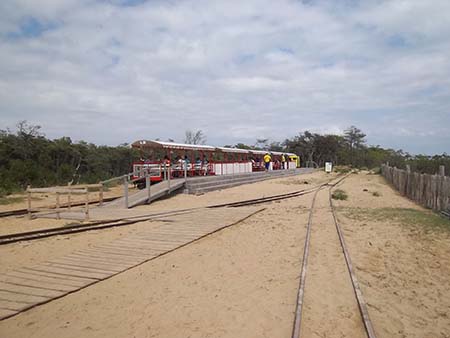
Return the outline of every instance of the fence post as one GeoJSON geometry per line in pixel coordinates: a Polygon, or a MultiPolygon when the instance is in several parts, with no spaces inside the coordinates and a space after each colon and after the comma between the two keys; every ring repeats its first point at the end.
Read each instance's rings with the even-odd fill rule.
{"type": "Polygon", "coordinates": [[[146,187],[148,195],[148,203],[150,203],[151,195],[151,182],[149,174],[147,172],[146,177],[146,187]]]}
{"type": "Polygon", "coordinates": [[[129,205],[128,202],[128,184],[127,175],[124,175],[123,179],[124,191],[124,201],[125,205],[124,205],[127,210],[129,205]]]}
{"type": "Polygon", "coordinates": [[[56,192],[56,207],[57,215],[57,219],[60,219],[60,193],[58,192],[56,192]]]}
{"type": "Polygon", "coordinates": [[[103,204],[103,198],[104,184],[101,182],[100,181],[101,187],[100,185],[99,196],[99,206],[102,206],[103,204]]]}
{"type": "Polygon", "coordinates": [[[86,193],[85,208],[85,221],[89,221],[89,193],[87,188],[86,187],[86,191],[85,195],[86,193]]]}
{"type": "Polygon", "coordinates": [[[444,165],[440,165],[439,168],[439,175],[441,176],[445,176],[445,167],[444,165]]]}
{"type": "Polygon", "coordinates": [[[171,180],[171,175],[170,164],[167,168],[167,172],[168,186],[168,190],[169,188],[168,192],[170,195],[171,190],[170,192],[171,180]]]}
{"type": "Polygon", "coordinates": [[[184,173],[185,183],[187,180],[187,164],[185,160],[184,165],[184,173]]]}
{"type": "Polygon", "coordinates": [[[28,219],[31,219],[31,193],[30,191],[31,185],[28,185],[27,188],[27,205],[28,219]]]}
{"type": "Polygon", "coordinates": [[[406,168],[406,172],[409,173],[411,172],[410,164],[409,166],[407,163],[406,168]]]}

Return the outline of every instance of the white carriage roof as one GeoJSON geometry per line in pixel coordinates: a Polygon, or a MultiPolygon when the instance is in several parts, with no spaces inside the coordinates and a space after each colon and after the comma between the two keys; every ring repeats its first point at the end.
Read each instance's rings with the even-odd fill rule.
{"type": "Polygon", "coordinates": [[[214,151],[215,147],[205,145],[183,144],[181,143],[167,142],[148,140],[141,140],[133,143],[132,146],[135,147],[161,148],[170,149],[191,150],[210,151],[214,151]]]}
{"type": "MultiPolygon", "coordinates": [[[[169,142],[158,141],[152,140],[140,140],[133,143],[131,147],[142,148],[154,148],[173,149],[186,150],[209,151],[213,152],[215,151],[219,151],[227,153],[235,153],[250,154],[263,155],[269,153],[275,155],[280,155],[285,154],[282,152],[269,151],[261,150],[257,150],[249,149],[251,150],[237,148],[217,147],[206,145],[200,145],[188,144],[169,142]]],[[[284,153],[291,156],[296,156],[296,154],[291,153],[284,153]]]]}
{"type": "Polygon", "coordinates": [[[220,147],[216,147],[216,149],[223,152],[234,153],[243,153],[248,154],[249,152],[249,150],[245,149],[236,148],[220,147]]]}

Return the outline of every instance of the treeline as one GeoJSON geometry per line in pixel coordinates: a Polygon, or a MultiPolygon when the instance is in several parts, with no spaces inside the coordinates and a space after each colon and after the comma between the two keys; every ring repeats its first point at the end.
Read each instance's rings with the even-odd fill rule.
{"type": "Polygon", "coordinates": [[[430,156],[424,155],[411,155],[401,150],[385,149],[378,146],[370,146],[366,145],[366,135],[358,128],[352,126],[345,130],[344,135],[323,135],[306,131],[290,139],[286,139],[282,142],[270,142],[266,139],[257,140],[254,145],[247,145],[240,143],[236,144],[235,147],[246,149],[258,149],[287,152],[291,152],[301,156],[302,166],[319,167],[324,166],[324,163],[330,161],[337,165],[348,165],[358,168],[376,168],[387,162],[391,165],[401,169],[405,169],[406,165],[410,165],[412,171],[423,173],[434,174],[438,172],[440,165],[445,165],[447,172],[447,176],[450,171],[450,156],[446,154],[430,156]]]}
{"type": "Polygon", "coordinates": [[[24,189],[28,184],[36,187],[58,185],[67,185],[69,181],[74,184],[81,183],[95,183],[108,178],[122,175],[129,172],[132,162],[137,159],[139,155],[137,151],[124,144],[116,147],[100,146],[84,142],[73,143],[70,138],[66,137],[53,140],[47,139],[40,131],[40,126],[30,126],[24,120],[17,125],[17,131],[13,132],[9,130],[0,130],[0,196],[24,189]]]}
{"type": "MultiPolygon", "coordinates": [[[[83,183],[95,183],[105,179],[122,175],[130,171],[132,163],[140,158],[139,152],[125,144],[114,147],[104,146],[99,146],[81,141],[74,143],[67,137],[51,140],[47,138],[40,131],[40,127],[28,125],[25,120],[18,123],[16,131],[6,130],[0,130],[0,196],[24,189],[28,184],[35,187],[83,183]]],[[[337,165],[349,165],[360,168],[375,168],[388,161],[391,166],[404,169],[408,163],[413,171],[433,174],[437,172],[440,165],[445,165],[448,173],[450,169],[450,158],[447,154],[431,156],[419,155],[413,156],[400,150],[386,149],[376,146],[367,146],[364,133],[357,128],[352,126],[345,131],[344,135],[323,135],[306,131],[290,139],[286,139],[282,142],[270,142],[266,139],[257,140],[254,145],[236,144],[236,148],[270,150],[274,151],[291,152],[300,155],[302,166],[323,166],[325,162],[330,161],[337,165]]],[[[203,143],[206,138],[201,131],[190,132],[191,138],[186,138],[186,142],[193,143],[203,143]]]]}

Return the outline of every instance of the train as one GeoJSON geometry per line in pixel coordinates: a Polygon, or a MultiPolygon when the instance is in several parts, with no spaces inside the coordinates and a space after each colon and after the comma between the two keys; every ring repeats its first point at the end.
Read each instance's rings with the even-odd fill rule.
{"type": "Polygon", "coordinates": [[[265,170],[263,158],[268,152],[271,156],[271,160],[269,170],[293,170],[300,167],[300,157],[293,153],[247,149],[232,148],[158,141],[156,140],[139,140],[131,144],[132,148],[139,149],[142,160],[137,161],[132,164],[132,181],[141,189],[145,188],[146,176],[153,183],[157,183],[168,178],[176,178],[183,177],[237,174],[256,172],[265,170]],[[285,162],[281,161],[284,155],[285,162]]]}

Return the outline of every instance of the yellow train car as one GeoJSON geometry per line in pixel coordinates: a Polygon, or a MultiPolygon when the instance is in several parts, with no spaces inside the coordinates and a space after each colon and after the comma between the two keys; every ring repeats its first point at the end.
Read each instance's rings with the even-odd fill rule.
{"type": "Polygon", "coordinates": [[[298,155],[294,154],[288,154],[288,155],[290,162],[296,162],[296,167],[299,168],[300,168],[301,163],[300,162],[300,157],[298,155]]]}

